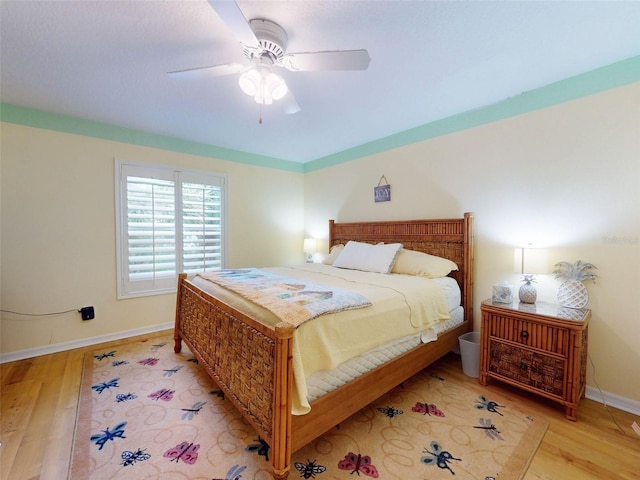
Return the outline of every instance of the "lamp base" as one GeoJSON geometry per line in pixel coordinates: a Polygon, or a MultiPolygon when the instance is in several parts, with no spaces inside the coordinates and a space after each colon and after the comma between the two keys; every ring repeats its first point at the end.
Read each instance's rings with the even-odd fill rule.
{"type": "Polygon", "coordinates": [[[520,287],[519,292],[519,298],[520,302],[530,304],[535,304],[537,297],[537,292],[535,286],[529,283],[525,283],[520,287]]]}

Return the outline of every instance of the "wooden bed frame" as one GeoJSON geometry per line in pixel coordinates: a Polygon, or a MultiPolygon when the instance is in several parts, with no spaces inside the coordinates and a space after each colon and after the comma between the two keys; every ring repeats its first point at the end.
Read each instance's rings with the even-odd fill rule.
{"type": "Polygon", "coordinates": [[[177,296],[175,330],[175,351],[180,353],[183,340],[202,366],[270,448],[274,479],[288,479],[292,453],[341,422],[458,346],[458,336],[473,329],[473,214],[465,213],[463,218],[380,222],[336,223],[329,220],[329,241],[331,246],[353,240],[372,243],[402,243],[405,248],[448,258],[459,264],[459,271],[451,273],[461,287],[465,322],[439,336],[438,341],[420,345],[412,350],[321,397],[311,403],[311,410],[307,415],[292,416],[292,356],[293,326],[283,322],[274,327],[246,315],[193,285],[184,273],[180,275],[177,296]]]}

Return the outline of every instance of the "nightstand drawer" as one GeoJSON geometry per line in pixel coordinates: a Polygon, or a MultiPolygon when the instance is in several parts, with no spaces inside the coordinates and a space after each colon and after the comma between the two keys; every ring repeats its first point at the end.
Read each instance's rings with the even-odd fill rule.
{"type": "Polygon", "coordinates": [[[563,356],[567,356],[568,352],[569,338],[569,330],[555,326],[537,322],[523,320],[500,315],[493,314],[491,321],[487,324],[489,337],[493,337],[510,341],[523,345],[563,356]]]}
{"type": "Polygon", "coordinates": [[[565,375],[566,363],[564,359],[532,350],[494,340],[490,340],[489,372],[502,376],[554,396],[563,398],[565,393],[565,375]]]}

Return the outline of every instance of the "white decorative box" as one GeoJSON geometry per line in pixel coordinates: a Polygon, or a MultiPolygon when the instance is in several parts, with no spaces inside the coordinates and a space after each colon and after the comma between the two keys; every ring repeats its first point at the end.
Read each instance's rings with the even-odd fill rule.
{"type": "Polygon", "coordinates": [[[511,304],[513,301],[513,285],[499,285],[493,285],[492,303],[500,303],[511,304]]]}

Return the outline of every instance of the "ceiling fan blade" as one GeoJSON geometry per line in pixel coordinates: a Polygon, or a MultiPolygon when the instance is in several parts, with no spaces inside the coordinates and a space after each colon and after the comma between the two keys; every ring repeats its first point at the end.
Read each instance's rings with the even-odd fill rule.
{"type": "Polygon", "coordinates": [[[261,49],[259,42],[245,17],[235,1],[231,0],[209,0],[209,3],[238,40],[246,47],[261,49]]]}
{"type": "Polygon", "coordinates": [[[192,79],[210,77],[214,77],[240,73],[245,67],[244,65],[236,63],[232,63],[228,64],[222,64],[174,71],[168,72],[168,75],[173,78],[177,78],[184,79],[188,78],[192,79]]]}
{"type": "Polygon", "coordinates": [[[301,53],[294,53],[286,54],[281,62],[284,67],[293,71],[311,71],[334,70],[366,70],[370,62],[370,58],[366,49],[360,49],[360,50],[332,51],[301,53]]]}
{"type": "Polygon", "coordinates": [[[293,114],[298,113],[301,109],[294,96],[290,90],[288,90],[287,93],[280,101],[282,105],[282,111],[286,114],[293,114]]]}

